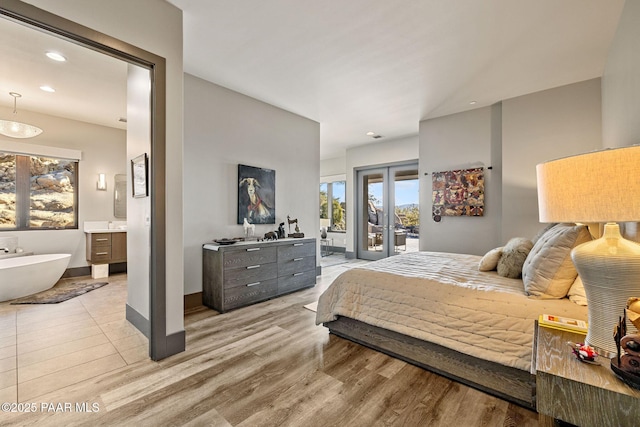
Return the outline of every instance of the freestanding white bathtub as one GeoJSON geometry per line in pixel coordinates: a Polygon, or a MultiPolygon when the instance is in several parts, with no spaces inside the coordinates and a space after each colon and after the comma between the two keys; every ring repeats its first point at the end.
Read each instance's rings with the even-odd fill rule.
{"type": "Polygon", "coordinates": [[[63,274],[69,263],[71,254],[43,254],[41,255],[34,255],[0,259],[0,302],[10,300],[40,292],[53,287],[63,274]]]}

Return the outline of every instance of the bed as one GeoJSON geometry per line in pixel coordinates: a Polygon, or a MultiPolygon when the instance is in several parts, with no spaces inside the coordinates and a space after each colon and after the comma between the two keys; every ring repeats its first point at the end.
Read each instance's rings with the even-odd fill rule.
{"type": "Polygon", "coordinates": [[[338,276],[321,296],[318,303],[316,323],[323,324],[334,334],[396,357],[529,408],[535,409],[535,377],[531,372],[535,322],[540,314],[546,313],[581,319],[587,319],[587,307],[579,305],[566,298],[531,297],[526,295],[522,279],[502,277],[494,271],[480,272],[477,267],[483,257],[472,255],[430,252],[407,253],[348,270],[338,276]]]}

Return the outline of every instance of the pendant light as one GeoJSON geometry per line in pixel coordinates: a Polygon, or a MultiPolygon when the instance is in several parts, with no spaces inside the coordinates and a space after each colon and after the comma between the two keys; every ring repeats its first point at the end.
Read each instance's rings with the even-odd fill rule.
{"type": "MultiPolygon", "coordinates": [[[[16,121],[8,120],[0,120],[0,134],[14,138],[31,138],[40,135],[43,131],[38,127],[16,121]]],[[[17,98],[21,97],[21,94],[14,92],[8,92],[14,99],[14,119],[17,115],[17,98]]]]}

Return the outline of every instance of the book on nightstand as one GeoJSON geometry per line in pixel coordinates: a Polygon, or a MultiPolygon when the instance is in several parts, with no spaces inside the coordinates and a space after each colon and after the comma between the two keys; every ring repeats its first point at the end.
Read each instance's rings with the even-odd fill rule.
{"type": "Polygon", "coordinates": [[[587,334],[588,324],[586,321],[546,314],[540,314],[538,321],[539,325],[544,327],[583,334],[587,334]]]}

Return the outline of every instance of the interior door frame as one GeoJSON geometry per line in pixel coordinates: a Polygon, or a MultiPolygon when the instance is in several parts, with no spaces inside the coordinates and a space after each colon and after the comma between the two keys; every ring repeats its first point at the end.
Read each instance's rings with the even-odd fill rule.
{"type": "Polygon", "coordinates": [[[149,357],[154,360],[159,360],[184,350],[184,342],[180,350],[180,345],[169,341],[166,332],[166,214],[165,210],[166,198],[165,190],[166,172],[166,62],[164,58],[112,37],[18,0],[3,0],[0,6],[0,16],[121,60],[150,70],[151,90],[150,112],[151,120],[151,132],[150,167],[151,171],[150,194],[151,200],[149,281],[150,285],[150,318],[149,357]]]}

